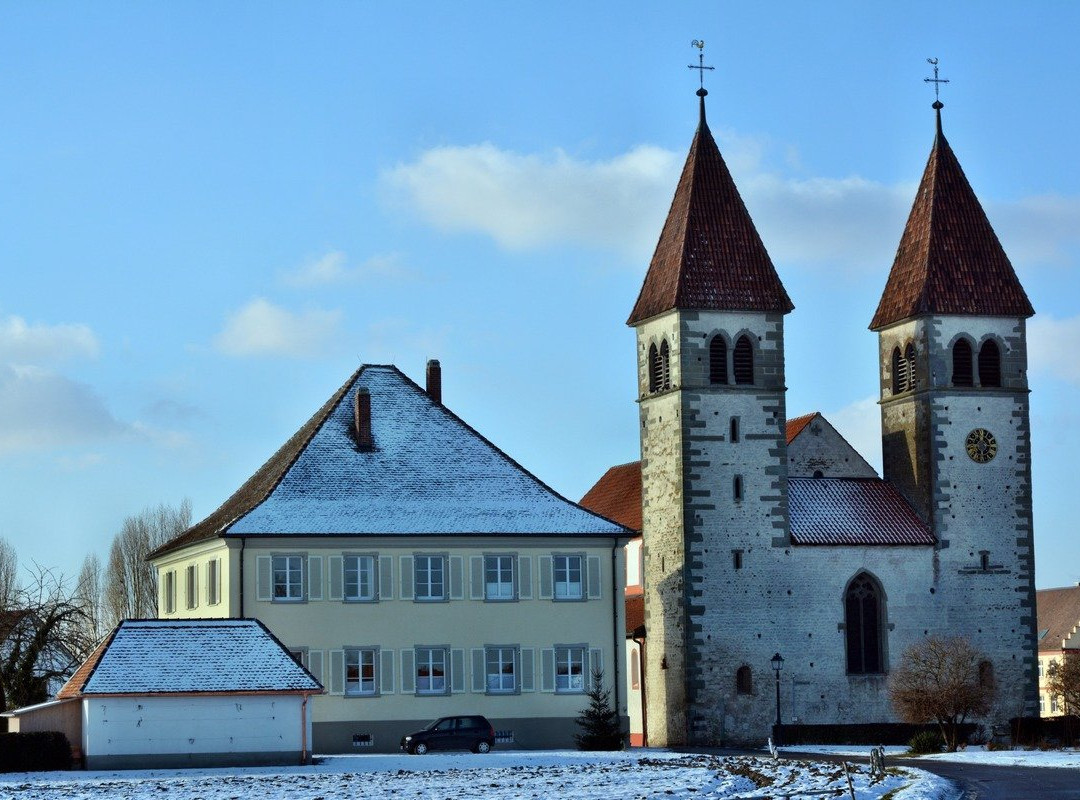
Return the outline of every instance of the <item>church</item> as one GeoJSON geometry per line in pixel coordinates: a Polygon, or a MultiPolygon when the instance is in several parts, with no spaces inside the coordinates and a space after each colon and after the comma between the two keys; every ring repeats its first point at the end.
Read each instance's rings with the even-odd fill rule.
{"type": "Polygon", "coordinates": [[[583,505],[641,532],[627,554],[628,685],[636,742],[653,746],[761,742],[776,722],[815,725],[898,721],[887,699],[887,680],[908,647],[929,635],[963,635],[984,655],[979,677],[998,686],[992,721],[1037,713],[1035,599],[1026,323],[1035,311],[942,130],[941,102],[934,102],[936,130],[930,155],[877,309],[866,309],[878,346],[878,370],[884,474],[880,476],[819,413],[788,420],[786,404],[784,318],[794,308],[708,127],[702,87],[700,120],[653,257],[627,324],[635,329],[641,461],[612,468],[582,500],[583,505]]]}

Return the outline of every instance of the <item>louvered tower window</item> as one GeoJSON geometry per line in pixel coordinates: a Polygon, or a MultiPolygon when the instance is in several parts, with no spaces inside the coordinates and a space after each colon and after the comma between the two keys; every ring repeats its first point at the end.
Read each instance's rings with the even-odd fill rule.
{"type": "Polygon", "coordinates": [[[970,343],[965,339],[959,339],[953,347],[953,385],[959,387],[973,387],[973,376],[972,349],[970,343]]]}
{"type": "Polygon", "coordinates": [[[658,350],[655,344],[651,344],[648,353],[648,389],[650,393],[658,391],[661,383],[661,373],[660,358],[658,350]]]}
{"type": "Polygon", "coordinates": [[[845,627],[847,654],[847,674],[879,674],[883,672],[882,642],[882,592],[876,580],[866,572],[862,572],[851,581],[845,594],[845,627]]]}
{"type": "Polygon", "coordinates": [[[754,381],[753,349],[751,341],[747,335],[743,335],[736,342],[733,354],[733,370],[736,385],[752,385],[754,381]]]}
{"type": "Polygon", "coordinates": [[[892,353],[891,365],[892,369],[892,388],[893,394],[899,394],[907,390],[905,385],[907,373],[906,364],[899,347],[895,347],[892,353]]]}
{"type": "Polygon", "coordinates": [[[709,351],[710,384],[728,384],[727,358],[727,345],[722,335],[718,334],[711,339],[709,351]]]}
{"type": "Polygon", "coordinates": [[[915,346],[909,342],[905,349],[906,375],[906,391],[912,391],[916,388],[915,373],[916,362],[915,355],[915,346]]]}
{"type": "Polygon", "coordinates": [[[670,352],[667,340],[662,341],[660,349],[660,383],[659,388],[663,390],[671,389],[670,365],[670,352]]]}
{"type": "Polygon", "coordinates": [[[1001,387],[1001,375],[1000,352],[996,343],[992,340],[986,340],[979,351],[978,360],[979,382],[981,387],[1001,387]]]}

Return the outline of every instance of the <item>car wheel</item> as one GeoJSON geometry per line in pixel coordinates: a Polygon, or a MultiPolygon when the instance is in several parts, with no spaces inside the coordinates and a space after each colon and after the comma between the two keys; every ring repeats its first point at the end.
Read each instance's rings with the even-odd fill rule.
{"type": "Polygon", "coordinates": [[[428,747],[425,743],[421,742],[416,744],[413,749],[413,753],[417,755],[425,755],[428,751],[428,747]]]}
{"type": "Polygon", "coordinates": [[[486,741],[482,740],[477,743],[474,749],[474,751],[481,754],[485,754],[491,751],[491,745],[486,741]]]}

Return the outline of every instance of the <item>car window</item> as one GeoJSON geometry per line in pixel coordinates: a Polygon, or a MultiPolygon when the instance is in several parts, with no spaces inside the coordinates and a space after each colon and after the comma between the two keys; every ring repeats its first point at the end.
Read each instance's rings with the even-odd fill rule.
{"type": "Polygon", "coordinates": [[[439,722],[433,730],[440,731],[446,731],[450,730],[453,726],[455,721],[452,719],[447,719],[439,722]]]}

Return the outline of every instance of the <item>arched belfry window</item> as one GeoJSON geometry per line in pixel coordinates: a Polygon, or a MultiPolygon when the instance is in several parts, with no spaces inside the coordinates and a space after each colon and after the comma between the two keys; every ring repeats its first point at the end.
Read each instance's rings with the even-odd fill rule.
{"type": "Polygon", "coordinates": [[[913,343],[908,343],[905,349],[905,355],[904,359],[906,363],[906,391],[913,391],[916,387],[915,377],[916,359],[916,355],[915,348],[913,343]]]}
{"type": "Polygon", "coordinates": [[[739,667],[736,673],[736,690],[738,695],[749,695],[753,694],[752,675],[751,669],[747,664],[739,667]]]}
{"type": "Polygon", "coordinates": [[[668,343],[665,338],[661,343],[660,350],[660,382],[659,389],[664,390],[671,388],[670,365],[670,352],[668,343]]]}
{"type": "Polygon", "coordinates": [[[965,339],[960,339],[953,345],[953,385],[959,387],[973,387],[973,354],[971,344],[965,339]]]}
{"type": "Polygon", "coordinates": [[[716,334],[710,342],[709,355],[709,366],[710,384],[728,384],[727,356],[727,344],[722,334],[716,334]]]}
{"type": "Polygon", "coordinates": [[[733,370],[736,385],[752,385],[754,381],[754,363],[753,346],[749,336],[743,334],[736,342],[733,353],[733,370]]]}
{"type": "Polygon", "coordinates": [[[980,348],[978,358],[979,384],[983,387],[1001,387],[1001,366],[1000,351],[997,344],[992,340],[987,340],[980,348]]]}
{"type": "Polygon", "coordinates": [[[845,627],[848,674],[879,674],[884,672],[883,645],[884,640],[883,623],[883,593],[877,581],[868,573],[862,571],[849,584],[844,596],[845,612],[845,627]]]}
{"type": "Polygon", "coordinates": [[[648,386],[649,392],[655,392],[659,390],[661,379],[661,373],[660,358],[657,346],[654,343],[650,345],[648,353],[648,386]]]}
{"type": "Polygon", "coordinates": [[[893,394],[899,394],[907,390],[906,381],[907,372],[906,363],[899,347],[895,347],[892,353],[891,363],[892,373],[892,388],[893,394]]]}

